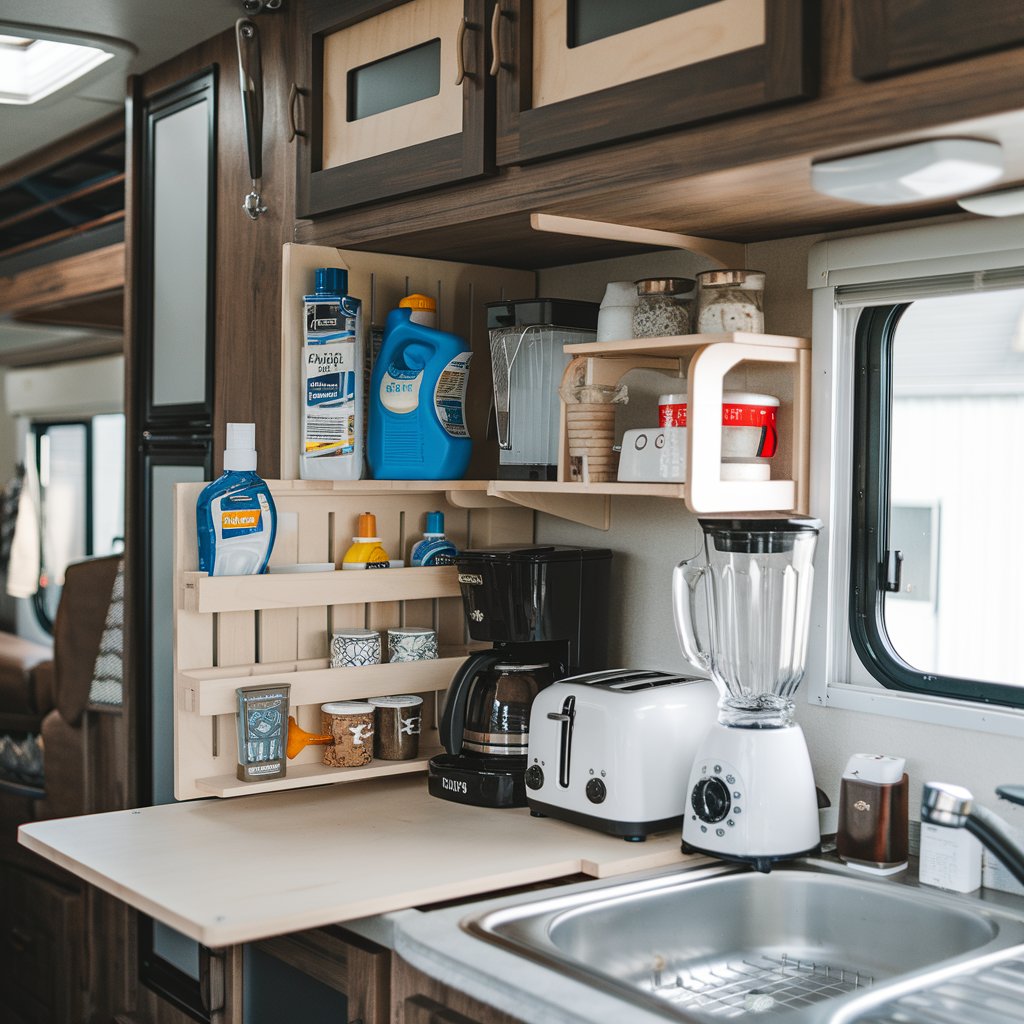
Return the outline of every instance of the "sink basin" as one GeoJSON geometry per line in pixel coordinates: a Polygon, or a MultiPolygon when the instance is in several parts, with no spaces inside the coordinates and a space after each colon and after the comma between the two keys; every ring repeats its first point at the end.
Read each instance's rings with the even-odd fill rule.
{"type": "Polygon", "coordinates": [[[547,898],[489,912],[462,922],[470,933],[606,989],[671,1019],[702,1020],[787,1013],[787,1020],[827,1021],[838,1008],[871,994],[871,1004],[884,997],[894,981],[962,960],[966,961],[1024,942],[1024,924],[1011,912],[973,900],[850,873],[827,863],[801,860],[761,875],[740,865],[719,864],[547,898]]]}

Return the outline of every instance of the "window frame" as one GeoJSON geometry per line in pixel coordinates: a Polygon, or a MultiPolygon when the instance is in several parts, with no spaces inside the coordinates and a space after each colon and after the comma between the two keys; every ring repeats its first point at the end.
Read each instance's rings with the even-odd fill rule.
{"type": "Polygon", "coordinates": [[[808,250],[806,283],[811,297],[812,370],[809,508],[823,522],[815,562],[815,581],[806,673],[801,690],[810,705],[882,716],[887,718],[1024,739],[1024,709],[884,687],[865,669],[852,641],[850,625],[850,551],[853,529],[853,409],[855,385],[855,321],[862,308],[873,303],[853,298],[850,292],[954,274],[1018,275],[1024,266],[1024,217],[943,222],[817,241],[808,250]]]}
{"type": "Polygon", "coordinates": [[[1008,684],[964,678],[920,669],[907,662],[890,642],[885,617],[890,541],[891,484],[890,461],[892,438],[894,342],[902,315],[912,306],[913,300],[864,308],[858,318],[855,337],[852,510],[851,516],[849,625],[853,647],[864,666],[885,688],[1015,708],[1024,707],[1024,688],[1008,684]]]}

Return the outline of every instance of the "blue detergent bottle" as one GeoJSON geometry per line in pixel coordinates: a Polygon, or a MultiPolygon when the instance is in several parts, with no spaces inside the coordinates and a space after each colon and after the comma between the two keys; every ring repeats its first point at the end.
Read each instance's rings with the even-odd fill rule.
{"type": "Polygon", "coordinates": [[[461,479],[467,470],[472,446],[466,423],[465,399],[471,353],[465,339],[411,320],[412,309],[399,307],[388,314],[382,346],[371,376],[367,459],[374,479],[461,479]]]}

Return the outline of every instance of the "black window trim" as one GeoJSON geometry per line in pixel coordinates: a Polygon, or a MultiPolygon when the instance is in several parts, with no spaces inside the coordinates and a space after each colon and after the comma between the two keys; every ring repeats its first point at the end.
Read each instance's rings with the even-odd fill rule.
{"type": "Polygon", "coordinates": [[[885,627],[884,608],[889,542],[889,510],[890,450],[892,435],[892,361],[893,341],[898,324],[911,302],[864,308],[856,326],[853,443],[853,483],[850,592],[850,630],[854,648],[865,668],[886,688],[925,695],[1011,707],[1024,707],[1024,688],[926,672],[909,665],[892,646],[885,627]]]}

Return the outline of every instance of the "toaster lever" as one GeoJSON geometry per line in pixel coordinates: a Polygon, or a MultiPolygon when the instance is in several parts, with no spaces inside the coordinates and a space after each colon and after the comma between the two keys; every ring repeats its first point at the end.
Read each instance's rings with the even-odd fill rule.
{"type": "Polygon", "coordinates": [[[567,696],[563,703],[561,713],[549,713],[549,717],[561,722],[559,769],[559,786],[568,789],[569,783],[573,724],[575,715],[575,696],[567,696]]]}
{"type": "Polygon", "coordinates": [[[567,722],[571,719],[568,714],[556,712],[549,712],[546,717],[550,720],[563,722],[567,722]]]}

